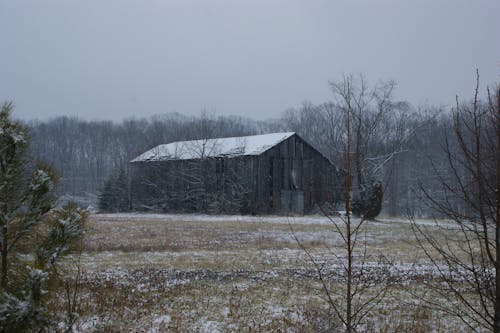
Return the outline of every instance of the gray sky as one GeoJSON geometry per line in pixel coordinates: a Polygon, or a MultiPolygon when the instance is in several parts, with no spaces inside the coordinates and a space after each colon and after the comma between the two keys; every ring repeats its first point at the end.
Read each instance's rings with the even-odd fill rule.
{"type": "Polygon", "coordinates": [[[197,114],[204,108],[223,114],[234,114],[260,119],[277,116],[288,107],[298,106],[305,99],[319,104],[331,98],[327,80],[338,80],[343,73],[363,73],[371,84],[380,79],[393,79],[398,83],[397,96],[414,104],[426,103],[447,105],[453,102],[455,94],[471,97],[476,67],[480,69],[482,86],[500,81],[500,1],[496,0],[112,0],[0,0],[0,100],[11,99],[16,105],[16,117],[44,119],[59,115],[76,115],[85,119],[121,119],[132,116],[145,116],[166,112],[197,114]]]}

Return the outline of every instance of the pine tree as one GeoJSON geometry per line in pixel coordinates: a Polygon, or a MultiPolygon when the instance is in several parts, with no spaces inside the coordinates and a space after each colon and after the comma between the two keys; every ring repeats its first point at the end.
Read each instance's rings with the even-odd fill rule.
{"type": "Polygon", "coordinates": [[[26,154],[29,142],[28,131],[19,121],[12,121],[11,114],[13,107],[11,103],[3,103],[0,112],[0,252],[1,256],[0,269],[0,332],[20,332],[39,331],[50,325],[50,316],[43,305],[49,294],[49,285],[58,277],[57,266],[59,259],[73,250],[75,242],[82,237],[86,212],[71,204],[61,209],[53,209],[53,197],[51,193],[57,177],[49,166],[41,164],[35,166],[26,154]]]}
{"type": "Polygon", "coordinates": [[[122,167],[118,172],[113,174],[107,179],[99,196],[99,209],[103,211],[110,212],[119,212],[131,210],[130,209],[129,188],[128,183],[128,178],[125,171],[122,167]]]}
{"type": "Polygon", "coordinates": [[[370,220],[376,218],[380,214],[382,206],[383,196],[383,187],[380,181],[376,181],[371,184],[365,186],[354,199],[352,205],[352,212],[355,216],[370,220]]]}
{"type": "Polygon", "coordinates": [[[379,182],[377,182],[371,186],[369,195],[366,206],[366,209],[364,213],[364,219],[373,219],[377,217],[381,212],[383,197],[383,185],[379,182]]]}

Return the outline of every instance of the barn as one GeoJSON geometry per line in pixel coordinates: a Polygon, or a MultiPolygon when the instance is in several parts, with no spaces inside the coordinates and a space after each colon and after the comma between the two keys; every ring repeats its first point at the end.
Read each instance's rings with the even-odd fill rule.
{"type": "Polygon", "coordinates": [[[341,178],[337,169],[329,160],[294,132],[287,132],[239,137],[219,138],[174,142],[157,146],[143,153],[131,161],[131,199],[133,208],[137,210],[157,210],[173,212],[198,212],[260,214],[305,214],[318,204],[334,203],[340,198],[341,178]]]}

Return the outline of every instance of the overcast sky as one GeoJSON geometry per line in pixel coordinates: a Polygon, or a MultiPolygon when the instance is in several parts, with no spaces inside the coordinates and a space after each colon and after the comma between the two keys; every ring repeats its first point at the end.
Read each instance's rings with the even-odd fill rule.
{"type": "Polygon", "coordinates": [[[11,99],[16,105],[15,116],[26,119],[45,119],[59,115],[76,115],[85,119],[113,119],[173,112],[190,115],[198,114],[201,109],[216,110],[217,114],[234,114],[260,119],[279,116],[281,112],[306,100],[321,104],[331,97],[327,81],[339,79],[344,73],[363,73],[370,83],[391,78],[398,83],[397,97],[415,104],[451,104],[456,94],[471,97],[476,67],[480,70],[482,85],[500,82],[500,1],[496,0],[152,0],[0,0],[0,100],[11,99]]]}

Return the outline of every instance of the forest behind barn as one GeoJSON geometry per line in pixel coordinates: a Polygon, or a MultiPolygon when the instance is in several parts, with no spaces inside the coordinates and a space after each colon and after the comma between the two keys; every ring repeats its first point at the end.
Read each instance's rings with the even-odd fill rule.
{"type": "MultiPolygon", "coordinates": [[[[197,116],[185,116],[178,114],[168,113],[146,118],[133,118],[120,121],[88,121],[72,117],[63,116],[44,121],[30,121],[29,125],[33,141],[31,148],[33,156],[54,166],[61,177],[58,194],[78,200],[87,205],[97,206],[97,197],[108,186],[105,182],[128,176],[130,161],[145,151],[160,144],[178,141],[251,135],[279,132],[295,132],[330,160],[336,167],[343,168],[342,139],[345,135],[341,110],[336,95],[332,93],[332,100],[317,105],[305,100],[300,106],[285,110],[279,118],[261,121],[235,116],[225,116],[204,110],[197,116]]],[[[417,216],[426,216],[432,213],[422,202],[418,189],[423,186],[430,193],[439,194],[439,180],[435,172],[436,166],[445,174],[448,167],[442,148],[445,132],[452,130],[452,116],[449,109],[435,106],[414,106],[404,101],[394,99],[393,94],[396,87],[393,82],[383,82],[369,87],[363,78],[353,77],[361,98],[358,111],[360,115],[356,137],[360,160],[356,169],[359,182],[381,182],[383,189],[382,215],[391,216],[404,216],[409,212],[417,216]]],[[[124,200],[123,189],[116,189],[117,201],[124,200]]],[[[130,205],[124,203],[121,210],[130,209],[130,205]]]]}

